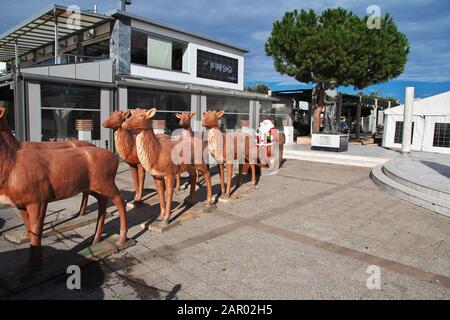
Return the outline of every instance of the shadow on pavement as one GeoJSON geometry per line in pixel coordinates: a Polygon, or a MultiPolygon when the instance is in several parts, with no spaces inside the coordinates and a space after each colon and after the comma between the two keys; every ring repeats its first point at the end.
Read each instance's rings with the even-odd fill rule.
{"type": "MultiPolygon", "coordinates": [[[[113,257],[104,259],[99,261],[90,262],[80,267],[81,271],[81,290],[70,290],[67,286],[68,279],[71,275],[64,272],[72,262],[84,258],[76,253],[90,244],[89,241],[85,240],[70,251],[58,250],[48,246],[44,248],[46,254],[43,267],[44,272],[57,264],[61,264],[58,270],[62,270],[59,275],[23,291],[18,293],[9,292],[0,283],[0,300],[91,300],[114,299],[165,300],[177,300],[177,294],[181,289],[181,284],[176,285],[169,291],[163,290],[156,287],[147,285],[145,280],[130,276],[127,271],[130,266],[128,259],[136,259],[129,256],[125,256],[117,258],[120,263],[120,267],[112,269],[108,266],[115,261],[113,257]],[[120,294],[120,288],[131,288],[134,293],[130,294],[128,289],[128,296],[121,296],[120,294]],[[119,289],[117,296],[109,287],[113,285],[119,289]],[[113,272],[121,270],[121,273],[113,272]]],[[[0,261],[5,262],[1,266],[0,273],[2,276],[11,271],[16,271],[23,266],[24,259],[18,261],[17,256],[28,257],[28,249],[20,249],[0,253],[0,261]]]]}
{"type": "Polygon", "coordinates": [[[441,175],[447,178],[450,178],[450,166],[447,166],[436,162],[428,161],[422,161],[420,162],[432,169],[441,175]]]}

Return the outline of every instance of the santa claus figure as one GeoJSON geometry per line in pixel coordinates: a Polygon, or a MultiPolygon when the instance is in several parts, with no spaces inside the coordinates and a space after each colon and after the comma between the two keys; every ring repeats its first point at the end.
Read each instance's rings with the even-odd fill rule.
{"type": "Polygon", "coordinates": [[[257,129],[257,136],[258,144],[269,144],[272,142],[273,138],[274,132],[276,129],[273,121],[269,119],[264,119],[260,124],[259,129],[257,129]]]}

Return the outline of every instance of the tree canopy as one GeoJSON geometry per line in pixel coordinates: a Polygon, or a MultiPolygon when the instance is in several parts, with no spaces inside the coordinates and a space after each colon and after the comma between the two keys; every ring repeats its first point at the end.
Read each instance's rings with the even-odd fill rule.
{"type": "Polygon", "coordinates": [[[267,85],[263,83],[260,83],[252,87],[250,86],[248,86],[245,90],[249,92],[252,92],[264,94],[268,94],[268,93],[270,89],[267,85]]]}
{"type": "Polygon", "coordinates": [[[303,83],[327,83],[334,79],[339,85],[347,86],[351,85],[360,90],[374,84],[385,82],[394,79],[403,73],[409,51],[408,39],[403,33],[399,32],[395,23],[388,13],[380,19],[381,29],[369,29],[367,25],[368,16],[361,18],[342,8],[325,10],[319,17],[313,10],[286,12],[282,20],[274,22],[272,32],[265,45],[266,55],[273,57],[275,69],[282,74],[288,75],[303,83]]]}

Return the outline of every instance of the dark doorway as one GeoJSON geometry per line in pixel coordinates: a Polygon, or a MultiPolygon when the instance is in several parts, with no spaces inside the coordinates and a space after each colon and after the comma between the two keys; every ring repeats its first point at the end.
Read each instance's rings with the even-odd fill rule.
{"type": "Polygon", "coordinates": [[[14,91],[12,90],[11,89],[9,85],[4,85],[0,87],[0,106],[2,106],[6,107],[7,111],[7,120],[9,125],[14,132],[15,128],[15,124],[14,105],[14,91]]]}

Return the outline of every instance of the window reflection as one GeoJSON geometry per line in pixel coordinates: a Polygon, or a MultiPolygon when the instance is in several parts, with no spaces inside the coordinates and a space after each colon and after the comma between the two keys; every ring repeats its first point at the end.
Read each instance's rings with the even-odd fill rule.
{"type": "Polygon", "coordinates": [[[179,128],[179,121],[175,116],[176,113],[190,112],[191,108],[191,95],[187,93],[164,91],[136,88],[128,88],[128,109],[143,108],[157,108],[158,112],[153,120],[166,120],[166,132],[169,134],[179,128]]]}
{"type": "Polygon", "coordinates": [[[63,85],[52,83],[41,83],[42,114],[42,141],[48,141],[74,139],[78,139],[78,133],[75,126],[76,120],[81,119],[89,119],[94,121],[94,128],[92,135],[92,140],[100,140],[100,89],[93,87],[87,87],[72,85],[63,85]]]}
{"type": "Polygon", "coordinates": [[[42,141],[52,141],[72,139],[78,139],[78,133],[75,128],[75,122],[79,119],[89,119],[94,121],[94,129],[92,133],[92,140],[100,140],[100,111],[81,111],[64,109],[54,110],[50,110],[42,109],[42,141]]]}

